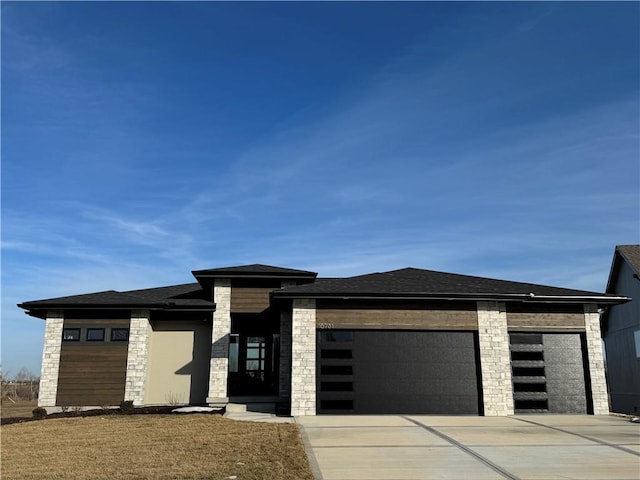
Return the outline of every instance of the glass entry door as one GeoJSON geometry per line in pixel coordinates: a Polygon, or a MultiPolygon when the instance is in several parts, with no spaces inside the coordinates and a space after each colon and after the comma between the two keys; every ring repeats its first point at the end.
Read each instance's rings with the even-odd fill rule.
{"type": "Polygon", "coordinates": [[[265,378],[266,343],[266,337],[261,337],[253,336],[251,337],[246,337],[246,350],[245,373],[249,378],[263,382],[264,382],[265,378]]]}
{"type": "Polygon", "coordinates": [[[230,334],[229,351],[229,365],[228,388],[229,395],[234,396],[267,395],[274,395],[278,394],[279,360],[280,353],[279,344],[279,334],[269,333],[246,333],[242,332],[230,334]]]}

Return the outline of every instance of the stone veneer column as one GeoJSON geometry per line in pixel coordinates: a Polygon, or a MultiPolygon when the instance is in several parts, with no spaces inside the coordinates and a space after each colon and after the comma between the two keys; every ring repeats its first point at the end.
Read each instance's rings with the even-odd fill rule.
{"type": "Polygon", "coordinates": [[[292,355],[291,378],[291,416],[316,415],[316,302],[312,299],[294,299],[292,315],[292,355]]]}
{"type": "Polygon", "coordinates": [[[64,318],[63,312],[57,311],[49,311],[46,318],[44,344],[43,349],[38,401],[38,406],[45,407],[56,405],[57,388],[64,318]]]}
{"type": "Polygon", "coordinates": [[[603,352],[600,325],[600,317],[596,304],[585,304],[584,309],[586,336],[587,351],[589,374],[591,382],[591,390],[593,405],[593,415],[609,415],[609,408],[607,388],[605,376],[604,357],[603,352]]]}
{"type": "MultiPolygon", "coordinates": [[[[289,400],[291,393],[291,357],[292,335],[292,315],[291,311],[282,311],[280,314],[280,349],[279,372],[279,396],[281,400],[289,400]]],[[[296,281],[281,281],[281,287],[284,288],[296,285],[296,281]]]]}
{"type": "Polygon", "coordinates": [[[514,406],[510,356],[509,340],[506,311],[504,303],[484,301],[478,301],[477,305],[480,357],[482,381],[484,410],[484,416],[505,416],[514,414],[514,406]]]}
{"type": "Polygon", "coordinates": [[[124,400],[127,401],[132,401],[135,406],[144,406],[145,391],[148,365],[150,353],[150,341],[152,329],[150,322],[150,312],[147,310],[134,310],[131,314],[128,350],[124,400]]]}
{"type": "Polygon", "coordinates": [[[210,365],[209,386],[207,401],[209,403],[224,403],[228,402],[227,390],[228,369],[229,336],[231,329],[231,281],[228,279],[215,279],[213,295],[216,309],[213,315],[212,332],[212,344],[210,365]]]}

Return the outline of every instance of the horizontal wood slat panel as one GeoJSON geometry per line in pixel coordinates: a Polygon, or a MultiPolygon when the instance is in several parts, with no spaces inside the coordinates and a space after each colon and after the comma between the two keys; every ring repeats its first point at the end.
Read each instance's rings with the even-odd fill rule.
{"type": "Polygon", "coordinates": [[[507,304],[507,325],[511,328],[549,328],[553,329],[562,328],[580,328],[584,329],[585,325],[583,308],[582,305],[557,305],[551,306],[545,305],[507,304]]]}
{"type": "MultiPolygon", "coordinates": [[[[110,395],[119,391],[120,385],[118,384],[105,384],[100,386],[100,388],[96,387],[91,389],[91,395],[101,394],[106,395],[106,394],[110,395]]],[[[64,393],[70,395],[72,394],[78,396],[87,395],[87,389],[83,387],[79,386],[74,388],[67,388],[64,393]]]]}
{"type": "Polygon", "coordinates": [[[72,345],[63,343],[61,350],[57,397],[56,404],[60,406],[65,405],[73,406],[78,405],[118,405],[124,398],[124,394],[128,348],[128,345],[72,345]]]}
{"type": "Polygon", "coordinates": [[[584,315],[574,314],[537,314],[515,313],[507,315],[507,326],[510,328],[516,328],[520,327],[531,328],[535,327],[538,328],[578,328],[585,329],[584,315]]]}
{"type": "Polygon", "coordinates": [[[451,310],[405,310],[383,309],[323,309],[316,310],[316,324],[321,328],[355,328],[382,329],[386,328],[403,329],[448,330],[462,330],[477,329],[477,311],[465,310],[461,311],[451,310]]]}
{"type": "Polygon", "coordinates": [[[130,323],[130,319],[74,319],[64,318],[64,327],[85,326],[100,328],[103,327],[129,327],[130,323]]]}
{"type": "Polygon", "coordinates": [[[80,373],[76,375],[70,374],[59,375],[58,381],[67,381],[67,386],[70,388],[74,388],[79,385],[80,386],[85,385],[86,381],[91,382],[92,378],[98,373],[100,376],[100,385],[115,384],[120,384],[122,381],[122,376],[120,373],[104,372],[97,371],[93,372],[80,373]]]}
{"type": "Polygon", "coordinates": [[[62,392],[58,393],[56,402],[57,406],[115,406],[120,404],[124,397],[124,386],[121,392],[116,392],[112,390],[108,393],[98,392],[97,393],[89,392],[85,395],[73,393],[69,394],[62,392]]]}
{"type": "Polygon", "coordinates": [[[247,287],[249,288],[233,287],[231,293],[231,313],[258,313],[263,311],[270,306],[270,293],[275,289],[271,287],[247,287]]]}

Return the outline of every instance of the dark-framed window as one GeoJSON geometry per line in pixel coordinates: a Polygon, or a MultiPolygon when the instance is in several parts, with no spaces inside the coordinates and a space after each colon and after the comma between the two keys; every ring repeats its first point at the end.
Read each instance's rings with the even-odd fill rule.
{"type": "Polygon", "coordinates": [[[64,328],[63,331],[63,341],[68,342],[75,342],[80,341],[80,337],[81,329],[79,328],[64,328]]]}
{"type": "Polygon", "coordinates": [[[103,328],[87,328],[86,339],[87,341],[91,342],[95,341],[96,342],[101,342],[105,340],[105,329],[103,328]]]}
{"type": "Polygon", "coordinates": [[[129,340],[129,328],[111,328],[110,340],[113,342],[125,342],[129,340]]]}
{"type": "Polygon", "coordinates": [[[323,342],[329,342],[348,343],[353,342],[353,331],[341,330],[320,330],[321,338],[323,342]]]}

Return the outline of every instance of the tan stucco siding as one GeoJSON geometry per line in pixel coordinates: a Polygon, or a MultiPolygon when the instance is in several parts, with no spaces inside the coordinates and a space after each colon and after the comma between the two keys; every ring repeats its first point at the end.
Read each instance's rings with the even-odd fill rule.
{"type": "Polygon", "coordinates": [[[205,402],[207,394],[209,371],[209,363],[211,348],[211,325],[204,322],[158,322],[154,324],[151,335],[147,382],[145,394],[145,404],[197,404],[205,402]]]}

